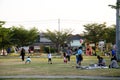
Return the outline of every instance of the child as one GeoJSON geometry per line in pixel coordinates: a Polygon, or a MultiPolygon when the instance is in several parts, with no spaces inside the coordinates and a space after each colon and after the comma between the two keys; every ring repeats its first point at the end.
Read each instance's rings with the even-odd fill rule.
{"type": "Polygon", "coordinates": [[[63,55],[64,59],[64,63],[67,63],[66,54],[64,51],[63,55]]]}
{"type": "Polygon", "coordinates": [[[98,61],[98,66],[106,66],[106,63],[104,59],[98,55],[97,57],[98,61]]]}
{"type": "Polygon", "coordinates": [[[31,61],[30,56],[28,56],[25,63],[26,65],[27,61],[30,65],[31,61]]]}
{"type": "Polygon", "coordinates": [[[52,64],[52,58],[51,53],[48,53],[48,65],[49,63],[52,64]]]}

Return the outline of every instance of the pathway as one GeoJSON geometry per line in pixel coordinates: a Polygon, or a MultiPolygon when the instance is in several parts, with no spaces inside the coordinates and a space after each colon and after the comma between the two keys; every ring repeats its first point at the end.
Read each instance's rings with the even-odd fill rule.
{"type": "Polygon", "coordinates": [[[15,76],[0,76],[0,78],[77,78],[90,79],[95,79],[99,80],[97,79],[101,80],[99,79],[104,80],[102,79],[107,80],[120,80],[120,77],[111,77],[107,76],[109,77],[105,76],[107,77],[103,76],[47,76],[33,75],[29,76],[31,75],[17,75],[15,76]]]}

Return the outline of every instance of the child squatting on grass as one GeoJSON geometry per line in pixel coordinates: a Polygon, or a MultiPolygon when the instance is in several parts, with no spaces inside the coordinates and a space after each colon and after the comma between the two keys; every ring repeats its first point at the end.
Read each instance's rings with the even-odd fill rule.
{"type": "Polygon", "coordinates": [[[25,64],[29,63],[30,65],[31,61],[30,56],[28,56],[25,62],[25,64]]]}

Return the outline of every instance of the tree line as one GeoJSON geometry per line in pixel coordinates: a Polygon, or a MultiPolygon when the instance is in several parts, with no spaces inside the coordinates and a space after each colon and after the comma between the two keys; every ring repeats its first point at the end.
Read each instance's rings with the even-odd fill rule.
{"type": "MultiPolygon", "coordinates": [[[[30,45],[36,42],[39,42],[39,34],[40,34],[38,30],[34,26],[32,29],[28,30],[23,27],[25,26],[16,27],[18,26],[13,26],[10,28],[6,28],[2,26],[6,23],[4,21],[0,21],[0,49],[9,47],[10,46],[20,46],[18,47],[26,46],[30,45]]],[[[105,43],[110,43],[115,44],[115,34],[116,30],[115,25],[107,26],[106,23],[98,24],[100,23],[90,23],[92,24],[87,24],[83,25],[83,26],[85,30],[83,33],[84,34],[83,39],[84,37],[85,42],[90,42],[95,44],[96,45],[100,40],[104,40],[107,42],[105,43]]],[[[73,30],[67,29],[63,31],[55,31],[53,32],[48,29],[49,30],[45,30],[48,32],[45,32],[45,37],[52,41],[54,43],[55,47],[59,53],[60,47],[65,47],[63,46],[67,43],[69,43],[69,38],[72,34],[71,35],[72,31],[73,30]]]]}
{"type": "Polygon", "coordinates": [[[116,26],[115,25],[107,26],[106,23],[98,24],[99,23],[95,23],[91,24],[88,24],[84,25],[84,27],[86,31],[84,33],[85,42],[90,43],[94,43],[95,45],[94,49],[95,51],[95,55],[96,53],[96,48],[98,44],[99,41],[105,41],[105,43],[110,43],[114,45],[116,42],[116,26]]]}
{"type": "MultiPolygon", "coordinates": [[[[14,45],[15,46],[24,47],[22,46],[27,46],[31,44],[35,43],[38,37],[39,33],[38,28],[37,30],[34,26],[32,29],[28,30],[23,27],[25,26],[15,27],[17,26],[13,26],[10,28],[6,28],[2,26],[6,23],[4,21],[0,21],[0,49],[4,49],[3,50],[14,45]]],[[[4,51],[3,52],[4,54],[4,51]]]]}

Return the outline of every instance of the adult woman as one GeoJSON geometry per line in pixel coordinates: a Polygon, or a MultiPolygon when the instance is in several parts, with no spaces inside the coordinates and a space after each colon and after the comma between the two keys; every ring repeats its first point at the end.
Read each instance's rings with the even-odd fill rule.
{"type": "Polygon", "coordinates": [[[22,57],[22,61],[24,61],[25,51],[24,47],[23,49],[22,47],[20,56],[22,57]]]}
{"type": "Polygon", "coordinates": [[[82,47],[79,47],[79,48],[76,54],[76,59],[77,67],[80,67],[81,66],[81,62],[83,59],[82,52],[83,54],[82,47]]]}

